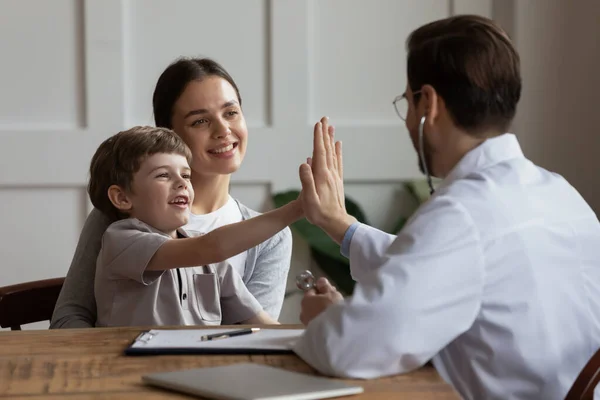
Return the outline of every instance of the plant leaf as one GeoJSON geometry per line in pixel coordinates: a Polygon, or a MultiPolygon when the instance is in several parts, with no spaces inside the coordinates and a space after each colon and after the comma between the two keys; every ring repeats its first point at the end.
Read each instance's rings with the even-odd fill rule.
{"type": "MultiPolygon", "coordinates": [[[[431,196],[429,186],[426,180],[422,179],[417,180],[412,180],[405,183],[405,187],[410,194],[414,197],[418,204],[421,204],[428,200],[431,196]]],[[[434,180],[434,183],[439,181],[438,180],[434,180]]]]}
{"type": "Polygon", "coordinates": [[[297,199],[300,193],[298,190],[288,190],[290,191],[282,192],[273,195],[273,199],[275,207],[278,208],[284,205],[289,203],[291,201],[297,199]]]}
{"type": "Polygon", "coordinates": [[[355,201],[351,199],[347,196],[345,196],[345,205],[347,213],[353,216],[360,222],[369,225],[366,216],[361,208],[355,201]]]}
{"type": "Polygon", "coordinates": [[[329,279],[343,295],[352,295],[355,283],[351,276],[349,264],[347,259],[344,258],[343,262],[337,259],[331,258],[328,254],[324,254],[315,248],[311,252],[312,257],[329,279]]]}
{"type": "Polygon", "coordinates": [[[327,234],[318,227],[309,223],[306,219],[303,219],[298,221],[292,225],[292,229],[299,233],[308,243],[312,250],[317,250],[321,253],[328,256],[332,259],[347,263],[347,259],[340,254],[340,246],[333,241],[327,234]]]}

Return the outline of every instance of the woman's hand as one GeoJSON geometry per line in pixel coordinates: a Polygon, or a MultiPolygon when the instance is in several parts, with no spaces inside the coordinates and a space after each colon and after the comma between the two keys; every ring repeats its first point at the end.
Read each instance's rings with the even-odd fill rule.
{"type": "Polygon", "coordinates": [[[301,199],[305,215],[308,221],[320,227],[337,243],[341,242],[346,231],[356,219],[346,213],[343,180],[342,142],[334,142],[334,127],[329,125],[328,117],[323,117],[314,127],[313,157],[300,166],[300,176],[302,187],[301,199]]]}

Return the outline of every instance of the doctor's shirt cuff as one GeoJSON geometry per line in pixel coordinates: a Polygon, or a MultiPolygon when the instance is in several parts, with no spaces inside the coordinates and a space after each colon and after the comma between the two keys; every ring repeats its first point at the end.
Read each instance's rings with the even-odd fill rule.
{"type": "Polygon", "coordinates": [[[349,227],[344,235],[341,245],[341,247],[340,251],[343,256],[347,258],[349,258],[350,249],[350,245],[353,237],[356,230],[359,226],[359,222],[355,222],[349,227]]]}

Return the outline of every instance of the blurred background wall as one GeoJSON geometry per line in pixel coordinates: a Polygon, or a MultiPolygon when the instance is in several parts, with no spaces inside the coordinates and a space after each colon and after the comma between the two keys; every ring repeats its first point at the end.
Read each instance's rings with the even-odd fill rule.
{"type": "MultiPolygon", "coordinates": [[[[398,216],[408,208],[402,182],[419,177],[416,158],[402,122],[396,117],[390,101],[405,90],[405,39],[412,30],[427,22],[454,14],[473,13],[495,18],[511,34],[521,55],[524,84],[523,96],[513,131],[519,135],[526,155],[543,166],[565,175],[596,210],[600,210],[600,195],[594,180],[600,161],[596,154],[600,141],[596,128],[600,122],[595,100],[600,83],[596,68],[600,61],[600,2],[593,0],[339,0],[0,0],[0,249],[0,286],[21,282],[65,275],[84,221],[91,208],[85,191],[88,163],[97,145],[105,138],[132,125],[153,124],[151,97],[157,77],[170,62],[181,55],[213,57],[227,68],[240,87],[250,134],[248,151],[242,168],[233,177],[231,194],[260,212],[272,207],[272,194],[298,187],[297,166],[310,154],[312,126],[322,115],[328,115],[337,128],[337,136],[344,141],[346,192],[363,207],[371,224],[390,230],[398,216]]],[[[296,235],[290,284],[297,272],[309,268],[316,270],[306,243],[296,235]]],[[[281,322],[298,322],[299,295],[291,295],[285,303],[281,322]]],[[[45,328],[48,324],[35,324],[29,328],[45,328]]]]}

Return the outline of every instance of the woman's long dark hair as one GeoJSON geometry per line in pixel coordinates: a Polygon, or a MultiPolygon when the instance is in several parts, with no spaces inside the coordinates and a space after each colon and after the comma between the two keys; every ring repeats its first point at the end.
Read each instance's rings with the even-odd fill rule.
{"type": "Polygon", "coordinates": [[[167,67],[158,79],[153,96],[153,111],[156,126],[165,128],[172,129],[172,114],[174,105],[185,89],[189,82],[203,79],[210,76],[217,76],[222,78],[229,82],[235,90],[237,95],[240,106],[242,102],[238,87],[229,73],[217,62],[209,58],[180,58],[167,67]]]}

